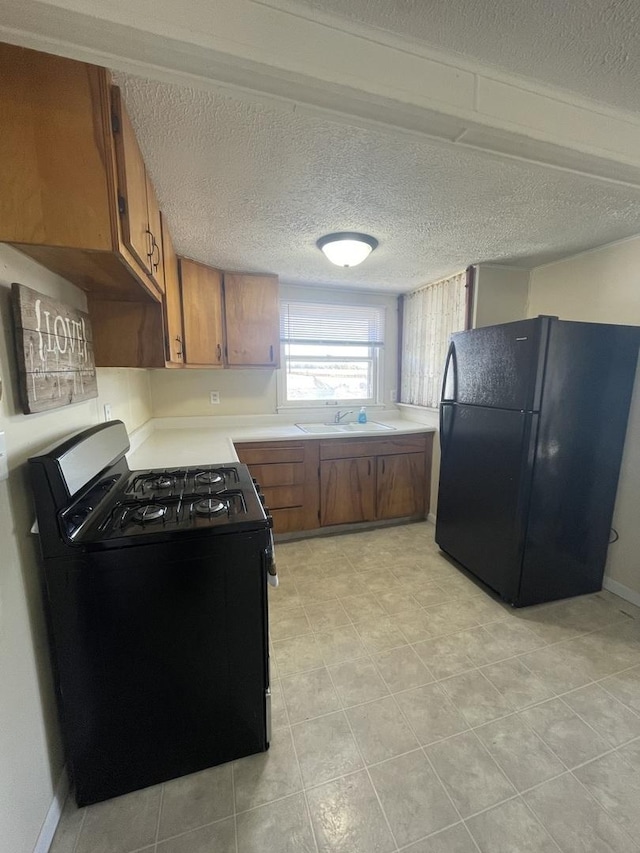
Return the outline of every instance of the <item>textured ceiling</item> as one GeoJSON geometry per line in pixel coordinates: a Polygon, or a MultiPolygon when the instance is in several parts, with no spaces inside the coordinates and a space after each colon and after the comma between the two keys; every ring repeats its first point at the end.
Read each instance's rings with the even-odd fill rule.
{"type": "Polygon", "coordinates": [[[526,77],[637,113],[640,109],[640,0],[475,0],[264,0],[274,7],[332,14],[351,21],[389,31],[436,48],[454,52],[510,73],[526,77]]]}
{"type": "MultiPolygon", "coordinates": [[[[389,129],[373,128],[302,111],[294,105],[249,98],[238,99],[204,91],[117,74],[115,79],[121,86],[179,253],[225,268],[276,272],[284,281],[403,291],[474,262],[488,261],[530,266],[639,232],[640,191],[579,175],[439,143],[389,129]],[[331,266],[314,245],[317,237],[335,230],[361,230],[376,236],[381,245],[361,267],[346,271],[331,266]]],[[[395,4],[412,8],[415,3],[395,4]]]]}

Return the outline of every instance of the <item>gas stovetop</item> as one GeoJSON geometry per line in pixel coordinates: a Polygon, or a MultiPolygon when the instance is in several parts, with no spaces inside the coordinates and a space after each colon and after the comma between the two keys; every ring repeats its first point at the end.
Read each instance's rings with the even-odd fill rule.
{"type": "Polygon", "coordinates": [[[125,489],[126,499],[143,500],[174,497],[189,494],[205,496],[227,490],[238,488],[240,481],[238,466],[227,465],[217,466],[209,465],[190,468],[181,468],[159,469],[133,472],[125,489]]]}
{"type": "Polygon", "coordinates": [[[257,526],[266,527],[269,522],[247,468],[240,464],[147,470],[105,475],[61,514],[63,529],[68,539],[78,543],[105,543],[120,539],[140,541],[163,534],[167,536],[178,535],[185,531],[209,530],[213,532],[223,532],[257,526]]]}

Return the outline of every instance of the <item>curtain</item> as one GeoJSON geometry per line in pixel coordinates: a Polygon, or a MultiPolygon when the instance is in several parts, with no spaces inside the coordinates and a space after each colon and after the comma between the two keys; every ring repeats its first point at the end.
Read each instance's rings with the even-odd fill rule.
{"type": "Polygon", "coordinates": [[[466,297],[467,271],[456,274],[420,288],[404,297],[401,385],[401,402],[428,407],[437,407],[439,403],[443,370],[450,334],[465,329],[466,317],[466,297]]]}

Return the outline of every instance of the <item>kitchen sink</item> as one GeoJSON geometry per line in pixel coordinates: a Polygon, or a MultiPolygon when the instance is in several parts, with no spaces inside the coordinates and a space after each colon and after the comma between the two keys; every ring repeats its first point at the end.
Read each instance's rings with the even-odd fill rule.
{"type": "Polygon", "coordinates": [[[386,425],[373,421],[369,421],[365,423],[353,422],[340,425],[341,430],[347,432],[353,431],[354,432],[381,431],[394,430],[394,427],[386,425]]]}
{"type": "Polygon", "coordinates": [[[365,423],[352,422],[339,424],[333,423],[314,423],[296,424],[296,426],[304,432],[318,434],[342,433],[359,432],[370,432],[394,430],[396,428],[371,421],[365,423]]]}
{"type": "Polygon", "coordinates": [[[309,433],[327,433],[342,432],[341,425],[333,423],[329,424],[317,423],[310,423],[308,424],[296,424],[297,427],[303,431],[309,433]]]}

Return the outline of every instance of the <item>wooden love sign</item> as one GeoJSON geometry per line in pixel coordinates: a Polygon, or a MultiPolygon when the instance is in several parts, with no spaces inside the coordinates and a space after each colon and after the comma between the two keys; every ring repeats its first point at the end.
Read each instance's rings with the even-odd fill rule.
{"type": "Polygon", "coordinates": [[[98,396],[90,321],[88,314],[43,295],[21,284],[12,283],[12,295],[20,393],[24,412],[27,414],[50,410],[98,396]]]}

